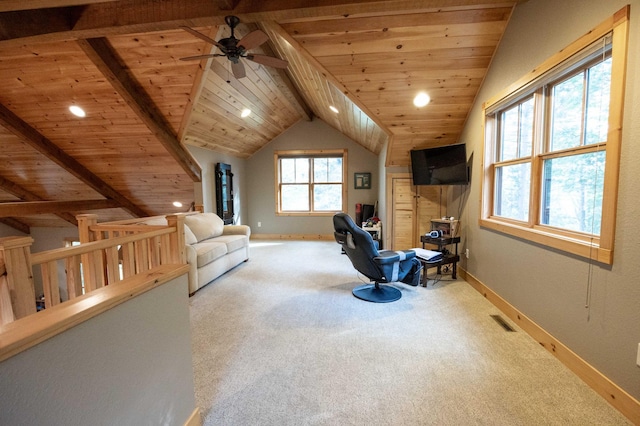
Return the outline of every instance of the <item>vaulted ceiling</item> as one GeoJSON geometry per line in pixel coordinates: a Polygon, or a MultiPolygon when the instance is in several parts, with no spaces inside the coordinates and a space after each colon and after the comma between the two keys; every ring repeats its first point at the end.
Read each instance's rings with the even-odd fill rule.
{"type": "Polygon", "coordinates": [[[468,114],[517,0],[402,0],[380,1],[358,0],[160,0],[2,0],[0,6],[0,221],[27,233],[30,226],[70,226],[78,213],[97,213],[102,221],[182,211],[171,205],[172,201],[193,202],[194,182],[200,182],[202,170],[185,145],[192,145],[246,159],[298,121],[318,117],[377,155],[387,145],[387,166],[408,166],[410,149],[457,143],[468,114]],[[285,71],[243,60],[247,76],[236,80],[225,57],[186,61],[180,58],[216,53],[217,48],[181,28],[186,25],[215,40],[230,36],[224,16],[239,16],[238,39],[256,29],[264,31],[271,40],[250,52],[278,57],[290,63],[285,71]],[[418,91],[428,92],[432,103],[419,109],[411,103],[418,91]],[[72,105],[82,106],[87,117],[74,117],[67,108],[72,105]],[[244,108],[252,110],[248,118],[239,116],[244,108]]]}

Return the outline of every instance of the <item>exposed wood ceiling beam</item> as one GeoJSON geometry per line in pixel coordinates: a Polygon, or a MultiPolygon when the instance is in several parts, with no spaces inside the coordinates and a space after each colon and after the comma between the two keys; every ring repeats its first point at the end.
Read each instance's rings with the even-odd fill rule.
{"type": "Polygon", "coordinates": [[[0,12],[24,10],[33,10],[47,8],[63,8],[69,6],[73,6],[84,5],[94,3],[103,3],[109,1],[119,1],[117,0],[2,0],[0,3],[0,12]]]}
{"type": "Polygon", "coordinates": [[[120,206],[116,201],[108,199],[100,199],[98,200],[57,201],[10,202],[0,203],[0,217],[17,217],[31,215],[48,214],[60,212],[64,212],[88,210],[95,210],[113,208],[119,208],[120,206]]]}
{"type": "MultiPolygon", "coordinates": [[[[29,10],[0,13],[0,43],[12,43],[19,45],[29,42],[43,42],[106,37],[112,35],[137,33],[175,29],[182,25],[195,26],[224,25],[224,16],[232,13],[246,23],[274,20],[279,22],[319,17],[345,18],[354,15],[384,14],[401,10],[412,12],[484,7],[488,4],[486,0],[391,0],[387,1],[355,0],[317,0],[313,2],[306,0],[245,1],[229,0],[191,0],[169,1],[145,0],[125,0],[96,3],[88,1],[78,3],[92,3],[83,6],[59,7],[60,4],[78,4],[70,1],[60,2],[42,0],[39,5],[49,5],[50,9],[44,9],[35,14],[29,10]],[[30,24],[22,26],[23,21],[30,24]],[[228,6],[235,6],[231,11],[228,6]]],[[[505,1],[505,6],[513,6],[514,1],[519,2],[527,0],[505,1]]]]}
{"type": "MultiPolygon", "coordinates": [[[[9,193],[22,200],[27,201],[47,201],[17,184],[6,179],[0,176],[0,188],[9,193]]],[[[74,215],[65,212],[56,213],[57,216],[70,223],[77,226],[77,221],[74,215]]]]}
{"type": "Polygon", "coordinates": [[[0,223],[2,223],[19,231],[25,234],[30,234],[30,227],[26,224],[16,219],[12,218],[0,218],[0,223]]]}
{"type": "Polygon", "coordinates": [[[201,182],[201,167],[186,148],[179,141],[162,114],[142,87],[130,74],[126,69],[118,55],[105,38],[96,39],[78,40],[79,44],[85,53],[107,79],[129,106],[147,126],[194,182],[201,182]]]}
{"type": "Polygon", "coordinates": [[[131,214],[137,217],[151,216],[125,197],[85,167],[74,158],[63,151],[47,138],[17,116],[3,105],[0,105],[0,123],[13,133],[23,138],[24,141],[74,176],[79,179],[99,193],[107,198],[112,199],[119,203],[123,209],[127,210],[131,214]]]}

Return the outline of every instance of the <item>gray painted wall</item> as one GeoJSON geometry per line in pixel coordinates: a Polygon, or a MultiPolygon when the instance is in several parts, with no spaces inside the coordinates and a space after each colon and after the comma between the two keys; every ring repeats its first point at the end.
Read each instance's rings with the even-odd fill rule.
{"type": "MultiPolygon", "coordinates": [[[[31,247],[31,253],[37,253],[49,250],[58,249],[64,247],[64,241],[70,239],[78,240],[78,231],[77,227],[69,225],[68,227],[53,228],[31,227],[31,236],[34,241],[31,247]]],[[[34,285],[36,297],[43,294],[42,285],[42,276],[40,267],[33,268],[34,285]]],[[[23,233],[3,224],[0,224],[0,237],[15,236],[26,236],[30,234],[23,234],[23,233]]],[[[65,286],[61,284],[60,289],[61,299],[67,300],[67,291],[65,286]]],[[[65,270],[60,268],[58,276],[61,283],[66,282],[65,270]]]]}
{"type": "Polygon", "coordinates": [[[183,425],[195,408],[195,404],[186,275],[149,291],[5,361],[0,364],[0,425],[183,425]]]}
{"type": "Polygon", "coordinates": [[[640,260],[640,231],[638,186],[640,155],[640,54],[640,0],[537,0],[520,3],[516,8],[470,116],[462,138],[468,145],[468,152],[475,151],[471,189],[462,219],[465,248],[470,248],[470,258],[463,266],[470,272],[634,397],[640,400],[640,368],[635,364],[640,338],[640,260]],[[629,48],[620,177],[614,262],[610,267],[591,263],[587,260],[478,227],[479,207],[480,169],[483,138],[481,104],[557,52],[612,15],[626,4],[631,4],[629,48]],[[590,309],[585,308],[589,277],[593,282],[590,309]]]}
{"type": "Polygon", "coordinates": [[[284,150],[348,149],[348,175],[347,179],[348,189],[348,214],[355,216],[355,203],[372,204],[378,200],[379,182],[378,157],[333,128],[318,118],[311,121],[301,121],[283,133],[247,160],[246,172],[249,206],[249,224],[252,229],[252,234],[285,234],[333,235],[333,226],[331,217],[305,217],[275,216],[275,199],[274,152],[284,150]],[[372,172],[372,182],[371,189],[354,189],[354,176],[356,172],[372,172]],[[258,228],[258,221],[262,226],[258,228]]]}
{"type": "Polygon", "coordinates": [[[231,165],[231,170],[233,174],[234,206],[235,220],[235,224],[246,224],[248,215],[247,210],[248,205],[245,180],[245,160],[227,154],[223,154],[192,146],[188,146],[189,150],[196,159],[202,168],[202,200],[205,212],[216,212],[215,175],[215,167],[217,163],[225,163],[231,165]]]}

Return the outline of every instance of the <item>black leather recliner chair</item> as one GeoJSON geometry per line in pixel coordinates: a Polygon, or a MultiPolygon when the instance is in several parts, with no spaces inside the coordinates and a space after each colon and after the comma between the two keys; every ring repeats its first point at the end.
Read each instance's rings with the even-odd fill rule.
{"type": "Polygon", "coordinates": [[[351,261],[355,269],[375,283],[362,285],[354,288],[352,292],[354,296],[363,300],[380,303],[396,301],[402,297],[399,289],[389,286],[381,286],[380,283],[402,282],[416,287],[420,281],[421,264],[412,250],[400,251],[383,250],[379,251],[377,243],[370,234],[359,227],[354,223],[350,216],[344,213],[338,213],[333,217],[334,229],[334,235],[337,242],[342,245],[344,251],[351,261]]]}

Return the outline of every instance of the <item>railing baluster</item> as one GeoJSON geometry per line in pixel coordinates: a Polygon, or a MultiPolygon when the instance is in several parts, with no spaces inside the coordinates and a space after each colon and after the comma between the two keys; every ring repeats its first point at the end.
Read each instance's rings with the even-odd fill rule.
{"type": "Polygon", "coordinates": [[[65,258],[66,277],[67,283],[67,289],[69,300],[71,300],[83,294],[82,276],[80,270],[80,263],[81,261],[80,256],[73,256],[65,258]]]}
{"type": "Polygon", "coordinates": [[[57,261],[52,261],[41,264],[43,290],[45,299],[45,307],[48,308],[60,303],[59,283],[58,274],[57,261]]]}

